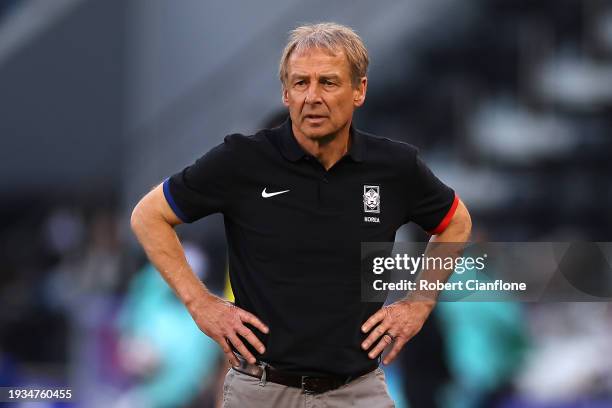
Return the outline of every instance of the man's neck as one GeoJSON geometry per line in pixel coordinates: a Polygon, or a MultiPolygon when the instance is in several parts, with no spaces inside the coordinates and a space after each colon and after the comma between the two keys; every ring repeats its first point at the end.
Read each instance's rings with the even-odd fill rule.
{"type": "Polygon", "coordinates": [[[339,130],[338,133],[322,137],[311,139],[302,134],[292,125],[293,129],[293,133],[299,145],[307,152],[316,158],[323,166],[327,171],[344,156],[349,149],[350,139],[350,121],[346,126],[339,130]]]}

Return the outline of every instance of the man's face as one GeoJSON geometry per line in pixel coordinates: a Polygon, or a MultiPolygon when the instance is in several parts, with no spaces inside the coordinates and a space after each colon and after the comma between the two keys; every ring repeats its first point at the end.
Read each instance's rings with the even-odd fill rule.
{"type": "Polygon", "coordinates": [[[350,67],[344,52],[338,52],[333,56],[326,50],[314,48],[301,53],[291,55],[287,64],[287,77],[283,92],[283,102],[289,109],[291,119],[295,130],[310,139],[317,139],[336,134],[350,122],[354,109],[364,104],[367,84],[367,78],[362,78],[358,87],[354,89],[351,79],[350,67]]]}

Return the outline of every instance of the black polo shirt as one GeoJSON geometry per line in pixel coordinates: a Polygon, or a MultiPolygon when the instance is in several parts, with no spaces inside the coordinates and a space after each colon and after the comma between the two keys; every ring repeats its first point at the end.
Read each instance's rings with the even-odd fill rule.
{"type": "Polygon", "coordinates": [[[417,149],[410,145],[364,133],[351,128],[351,144],[348,153],[328,171],[315,158],[304,151],[297,142],[289,119],[280,127],[261,131],[251,136],[236,134],[225,137],[224,142],[211,150],[190,166],[166,180],[163,187],[166,199],[178,217],[188,223],[215,212],[223,212],[229,253],[229,274],[237,305],[259,317],[271,329],[268,335],[253,330],[266,346],[266,353],[258,357],[278,368],[308,374],[330,373],[348,375],[376,365],[359,346],[365,338],[359,327],[383,304],[360,302],[360,242],[393,242],[397,228],[411,220],[432,233],[441,232],[449,222],[458,202],[453,190],[438,180],[418,157],[417,149]]]}

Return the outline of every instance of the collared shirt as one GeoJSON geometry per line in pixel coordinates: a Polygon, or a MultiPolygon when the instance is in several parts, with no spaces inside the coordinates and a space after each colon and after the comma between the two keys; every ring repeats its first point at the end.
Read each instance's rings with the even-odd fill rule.
{"type": "Polygon", "coordinates": [[[412,221],[431,233],[441,233],[448,224],[459,202],[453,190],[436,178],[419,157],[417,149],[408,144],[368,134],[351,128],[351,144],[346,154],[327,171],[315,157],[302,150],[294,135],[288,118],[280,127],[263,130],[251,136],[236,134],[225,137],[224,142],[204,155],[194,163],[164,182],[164,194],[170,206],[183,222],[192,222],[214,212],[223,212],[228,245],[230,279],[237,305],[259,317],[271,329],[267,336],[253,328],[254,332],[266,346],[266,353],[257,357],[277,368],[308,374],[333,374],[348,375],[378,364],[359,346],[366,337],[359,328],[383,304],[361,301],[360,256],[361,242],[393,242],[398,227],[412,221]]]}

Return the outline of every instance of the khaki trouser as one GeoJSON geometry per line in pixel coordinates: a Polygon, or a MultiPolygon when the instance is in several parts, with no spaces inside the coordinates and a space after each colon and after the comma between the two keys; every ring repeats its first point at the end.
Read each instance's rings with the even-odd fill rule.
{"type": "Polygon", "coordinates": [[[230,368],[226,375],[223,390],[223,408],[270,408],[274,407],[287,408],[343,408],[347,407],[364,408],[383,408],[396,407],[389,395],[385,380],[384,372],[379,368],[352,381],[334,390],[319,394],[303,393],[301,389],[286,386],[270,382],[263,383],[257,378],[242,373],[230,368]]]}

